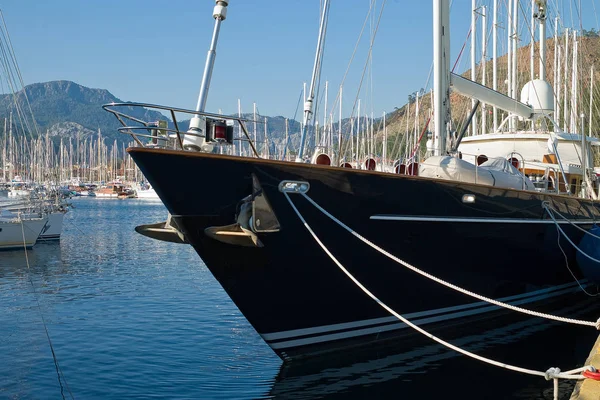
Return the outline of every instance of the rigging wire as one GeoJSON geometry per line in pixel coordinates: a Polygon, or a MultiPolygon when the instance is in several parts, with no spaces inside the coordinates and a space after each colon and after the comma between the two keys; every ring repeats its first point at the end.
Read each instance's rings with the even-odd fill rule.
{"type": "MultiPolygon", "coordinates": [[[[354,102],[351,113],[351,116],[355,116],[354,115],[359,98],[362,86],[367,68],[369,59],[372,53],[375,38],[380,24],[384,9],[387,0],[383,0],[375,29],[372,39],[371,39],[367,57],[367,60],[363,69],[356,96],[354,102]]],[[[346,143],[346,151],[340,153],[345,154],[349,146],[346,143]]],[[[359,118],[361,116],[356,116],[359,118]]],[[[357,153],[358,155],[358,148],[357,153]]]]}
{"type": "MultiPolygon", "coordinates": [[[[353,62],[355,56],[363,34],[368,21],[375,4],[376,0],[371,0],[370,7],[368,11],[364,21],[353,51],[345,72],[340,83],[340,87],[343,87],[351,66],[353,62]]],[[[333,103],[332,108],[334,110],[337,105],[340,98],[340,91],[338,91],[337,95],[333,103]]]]}
{"type": "Polygon", "coordinates": [[[24,249],[29,281],[32,287],[38,310],[42,321],[53,359],[61,392],[61,397],[65,400],[65,396],[63,382],[63,380],[71,399],[75,399],[75,398],[69,386],[58,361],[50,335],[47,326],[41,307],[36,289],[31,276],[31,272],[26,243],[24,227],[24,223],[21,215],[19,215],[21,226],[24,249]]]}

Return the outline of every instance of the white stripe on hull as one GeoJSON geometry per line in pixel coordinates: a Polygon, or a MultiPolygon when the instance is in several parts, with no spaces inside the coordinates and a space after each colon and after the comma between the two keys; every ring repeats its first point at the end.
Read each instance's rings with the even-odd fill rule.
{"type": "MultiPolygon", "coordinates": [[[[268,334],[261,334],[262,338],[274,349],[282,349],[366,335],[406,328],[405,324],[400,322],[394,317],[384,317],[380,318],[311,328],[293,330],[268,334]],[[326,334],[300,339],[294,339],[302,336],[313,335],[319,333],[326,334]],[[274,341],[288,338],[289,340],[272,343],[274,341]],[[343,330],[345,332],[329,333],[343,330]]],[[[421,325],[475,315],[498,310],[500,307],[484,302],[479,302],[461,306],[449,307],[408,314],[404,315],[417,325],[421,325]]],[[[575,283],[571,283],[524,294],[502,298],[497,300],[514,305],[520,305],[551,298],[580,290],[579,286],[575,283]]],[[[582,280],[584,287],[586,281],[582,280]]]]}
{"type": "MultiPolygon", "coordinates": [[[[514,218],[478,218],[474,217],[472,218],[466,217],[462,218],[426,216],[412,216],[390,215],[374,215],[370,217],[371,220],[394,221],[427,222],[439,222],[462,223],[489,223],[512,224],[554,224],[553,220],[514,218]]],[[[572,223],[579,224],[593,224],[597,221],[587,219],[585,220],[569,220],[571,221],[560,220],[556,221],[561,224],[568,224],[572,223]]]]}
{"type": "Polygon", "coordinates": [[[43,240],[59,240],[60,238],[60,234],[56,234],[58,235],[40,235],[38,239],[43,240]]]}

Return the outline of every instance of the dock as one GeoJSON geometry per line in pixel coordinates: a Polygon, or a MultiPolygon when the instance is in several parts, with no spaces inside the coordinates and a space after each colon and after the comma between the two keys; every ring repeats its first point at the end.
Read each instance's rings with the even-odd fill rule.
{"type": "MultiPolygon", "coordinates": [[[[600,399],[600,381],[589,379],[585,379],[577,382],[573,392],[570,398],[572,400],[595,400],[600,399]]],[[[584,365],[592,365],[598,370],[600,370],[600,335],[594,345],[584,365]]]]}

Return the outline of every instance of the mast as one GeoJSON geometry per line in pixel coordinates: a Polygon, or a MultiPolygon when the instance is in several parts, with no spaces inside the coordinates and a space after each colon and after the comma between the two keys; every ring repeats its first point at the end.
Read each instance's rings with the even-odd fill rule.
{"type": "Polygon", "coordinates": [[[203,111],[205,110],[211,78],[216,56],[216,50],[221,23],[226,19],[227,9],[229,0],[216,0],[216,4],[213,11],[213,17],[215,21],[214,29],[209,51],[208,52],[204,72],[201,83],[200,92],[196,108],[196,111],[203,111]]]}
{"type": "Polygon", "coordinates": [[[563,93],[564,91],[563,106],[563,130],[568,131],[569,118],[568,111],[568,106],[567,85],[569,69],[568,70],[569,60],[569,29],[565,27],[565,37],[564,35],[565,43],[564,70],[563,93]]]}
{"type": "MultiPolygon", "coordinates": [[[[492,86],[494,91],[497,91],[497,31],[497,27],[498,23],[497,16],[498,0],[494,0],[493,5],[493,34],[492,42],[493,61],[493,65],[492,72],[493,76],[492,79],[493,81],[492,86]]],[[[497,109],[494,105],[493,110],[493,130],[494,134],[497,131],[498,127],[497,109]]]]}
{"type": "Polygon", "coordinates": [[[545,66],[546,60],[546,56],[545,52],[546,48],[546,0],[536,0],[538,4],[538,10],[537,17],[539,21],[540,52],[539,77],[540,80],[546,80],[546,70],[545,66]]]}
{"type": "MultiPolygon", "coordinates": [[[[486,13],[487,9],[485,5],[481,7],[482,23],[482,52],[481,67],[482,73],[481,82],[483,86],[486,86],[486,67],[487,45],[487,17],[486,13]]],[[[482,128],[481,132],[482,134],[486,132],[486,123],[487,125],[486,116],[486,103],[481,103],[481,122],[482,128]]]]}
{"type": "Polygon", "coordinates": [[[285,120],[285,135],[284,148],[282,160],[284,161],[286,160],[287,152],[287,148],[289,140],[289,121],[287,117],[285,120]]]}
{"type": "Polygon", "coordinates": [[[264,117],[264,128],[265,154],[265,158],[268,159],[270,158],[269,149],[268,137],[267,117],[264,117]]]}
{"type": "Polygon", "coordinates": [[[577,84],[578,70],[577,66],[578,54],[578,44],[576,36],[576,32],[577,31],[573,30],[573,41],[572,56],[571,79],[572,77],[571,86],[571,108],[570,112],[571,118],[571,133],[575,133],[577,130],[578,107],[577,96],[577,90],[578,86],[577,84]]]}
{"type": "Polygon", "coordinates": [[[593,114],[593,110],[592,106],[593,104],[594,76],[594,65],[591,66],[590,77],[590,94],[589,109],[589,113],[588,126],[589,136],[592,137],[592,128],[593,114]]]}
{"type": "Polygon", "coordinates": [[[342,155],[342,109],[343,91],[343,87],[344,86],[340,85],[339,106],[339,112],[338,133],[338,152],[337,165],[341,167],[342,155]]]}
{"type": "MultiPolygon", "coordinates": [[[[476,14],[477,10],[476,5],[476,0],[472,0],[471,21],[471,77],[471,81],[476,82],[476,33],[477,29],[476,24],[476,14]]],[[[472,124],[472,134],[473,136],[477,135],[477,120],[474,114],[472,124]]],[[[476,100],[472,99],[472,104],[471,108],[474,108],[476,100]]]]}
{"type": "Polygon", "coordinates": [[[327,138],[327,154],[330,155],[331,165],[335,165],[333,164],[334,144],[334,113],[333,109],[329,109],[329,116],[327,130],[328,131],[327,138]]]}
{"type": "Polygon", "coordinates": [[[559,78],[559,66],[558,59],[559,61],[558,48],[558,17],[555,18],[554,37],[554,81],[554,94],[555,92],[554,101],[555,119],[558,123],[560,116],[559,102],[558,100],[560,96],[559,87],[560,87],[559,78]]]}
{"type": "MultiPolygon", "coordinates": [[[[414,121],[415,121],[414,125],[413,140],[414,140],[413,145],[413,149],[417,146],[419,131],[419,127],[418,125],[420,109],[419,108],[419,94],[420,92],[418,91],[416,96],[415,103],[415,117],[414,121]]],[[[416,161],[416,156],[415,159],[416,161]]]]}
{"type": "Polygon", "coordinates": [[[7,118],[5,118],[4,121],[4,132],[3,151],[3,182],[6,182],[6,160],[7,130],[7,118]]]}
{"type": "Polygon", "coordinates": [[[446,154],[446,136],[449,108],[449,78],[448,74],[449,68],[449,26],[449,2],[446,0],[433,0],[433,29],[434,51],[433,57],[434,61],[434,123],[435,128],[434,137],[435,151],[434,155],[438,156],[446,154]]]}
{"type": "Polygon", "coordinates": [[[253,106],[253,132],[254,142],[256,146],[258,146],[257,137],[257,111],[256,104],[254,101],[253,106]]]}
{"type": "MultiPolygon", "coordinates": [[[[326,133],[327,129],[327,112],[328,90],[328,81],[326,81],[325,84],[324,98],[323,107],[323,129],[322,142],[321,144],[326,147],[327,139],[326,133]]],[[[329,153],[328,149],[324,152],[329,153]]]]}
{"type": "MultiPolygon", "coordinates": [[[[517,69],[517,63],[518,55],[517,51],[518,43],[518,34],[517,36],[518,28],[518,20],[519,0],[514,0],[513,3],[514,9],[512,17],[512,21],[513,25],[512,30],[512,51],[513,55],[512,60],[512,87],[511,91],[513,100],[517,98],[517,86],[518,82],[517,69]]],[[[511,131],[516,131],[516,118],[512,115],[511,120],[511,131]]]]}
{"type": "Polygon", "coordinates": [[[356,148],[355,159],[357,167],[358,168],[360,168],[360,146],[361,124],[361,99],[358,99],[357,117],[356,144],[356,148]]]}
{"type": "MultiPolygon", "coordinates": [[[[536,18],[535,7],[536,0],[531,0],[531,13],[530,18],[531,16],[530,25],[531,29],[530,42],[530,81],[533,81],[535,78],[535,60],[534,62],[535,56],[535,22],[536,18]]],[[[540,50],[542,47],[540,42],[540,44],[540,50]]]]}
{"type": "MultiPolygon", "coordinates": [[[[213,17],[215,21],[212,38],[206,61],[200,88],[200,91],[196,108],[196,112],[203,112],[205,109],[214,65],[216,56],[216,49],[220,30],[221,22],[226,19],[227,9],[229,0],[215,0],[216,5],[213,10],[213,17]]],[[[185,135],[183,148],[199,151],[205,144],[205,137],[185,135]]],[[[190,123],[188,132],[198,135],[205,134],[206,127],[205,124],[205,119],[195,114],[190,123]]]]}
{"type": "Polygon", "coordinates": [[[14,175],[13,176],[15,166],[14,153],[12,149],[12,110],[9,115],[9,165],[10,163],[11,167],[9,170],[9,180],[12,180],[14,175]]]}
{"type": "Polygon", "coordinates": [[[508,0],[507,28],[507,96],[512,98],[512,52],[512,0],[508,0]]]}
{"type": "MultiPolygon", "coordinates": [[[[238,124],[238,129],[239,147],[238,152],[240,156],[243,156],[242,147],[242,142],[243,144],[242,138],[242,134],[241,123],[238,124]]],[[[238,99],[238,116],[241,120],[242,113],[241,108],[241,101],[242,100],[238,99]]]]}
{"type": "Polygon", "coordinates": [[[382,167],[386,165],[387,155],[387,135],[386,118],[386,114],[387,113],[383,112],[383,136],[382,157],[382,167]]]}
{"type": "Polygon", "coordinates": [[[316,86],[317,78],[320,72],[324,46],[323,45],[325,36],[329,6],[329,0],[324,0],[320,24],[317,46],[308,96],[304,104],[304,115],[299,149],[296,161],[301,163],[304,155],[304,150],[306,139],[307,128],[311,118],[313,111],[312,109],[316,86]]]}
{"type": "Polygon", "coordinates": [[[555,120],[558,126],[555,126],[555,131],[558,131],[560,127],[561,107],[561,99],[562,77],[562,55],[561,48],[562,47],[558,46],[557,65],[556,63],[557,72],[557,76],[556,85],[557,89],[555,98],[556,98],[555,120]]]}

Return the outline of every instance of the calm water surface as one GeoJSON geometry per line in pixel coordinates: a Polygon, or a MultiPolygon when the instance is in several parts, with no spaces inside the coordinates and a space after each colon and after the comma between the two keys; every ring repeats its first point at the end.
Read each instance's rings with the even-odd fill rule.
{"type": "MultiPolygon", "coordinates": [[[[79,198],[73,200],[75,209],[66,214],[61,243],[38,244],[28,252],[29,268],[24,251],[7,251],[0,254],[0,398],[17,399],[129,399],[166,398],[189,399],[260,399],[371,398],[552,399],[551,385],[542,379],[499,370],[465,358],[434,344],[426,344],[409,352],[396,352],[392,349],[364,354],[345,353],[342,358],[304,365],[284,366],[246,321],[190,247],[151,240],[133,232],[136,225],[164,220],[167,214],[162,203],[137,200],[106,200],[79,198]],[[58,378],[43,320],[51,339],[61,374],[58,378]]],[[[534,320],[499,327],[453,342],[481,354],[532,369],[544,370],[554,365],[566,369],[582,365],[595,339],[593,330],[534,320]],[[517,360],[504,358],[507,348],[513,353],[517,345],[523,358],[517,360]]],[[[563,398],[568,398],[572,386],[561,383],[563,398]]]]}

